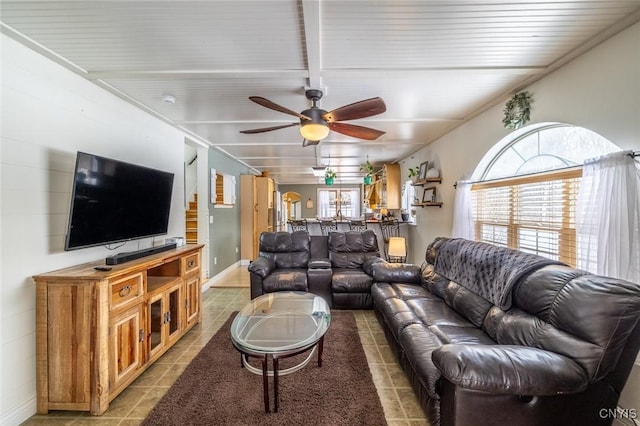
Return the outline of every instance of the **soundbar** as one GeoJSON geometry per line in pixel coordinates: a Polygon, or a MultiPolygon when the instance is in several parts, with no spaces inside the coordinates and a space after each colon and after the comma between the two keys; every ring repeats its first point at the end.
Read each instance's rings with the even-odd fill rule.
{"type": "Polygon", "coordinates": [[[153,247],[136,251],[120,253],[106,258],[105,261],[107,265],[116,265],[147,256],[158,253],[170,250],[176,248],[176,242],[153,247]]]}

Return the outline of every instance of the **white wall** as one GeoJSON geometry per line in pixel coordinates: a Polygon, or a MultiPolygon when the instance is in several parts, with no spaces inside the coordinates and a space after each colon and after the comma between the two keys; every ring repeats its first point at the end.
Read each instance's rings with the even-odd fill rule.
{"type": "MultiPolygon", "coordinates": [[[[183,179],[184,138],[182,133],[8,38],[2,34],[2,82],[0,174],[0,261],[0,424],[16,425],[35,413],[35,295],[32,275],[105,257],[111,253],[102,247],[63,252],[76,150],[80,150],[176,173],[168,235],[184,235],[183,179]]],[[[137,242],[130,242],[117,251],[128,251],[151,246],[151,238],[137,242]]]]}
{"type": "MultiPolygon", "coordinates": [[[[533,97],[531,123],[560,122],[577,125],[595,131],[623,149],[640,150],[640,24],[636,24],[527,88],[533,97]]],[[[491,109],[458,128],[401,162],[403,178],[408,176],[408,168],[427,160],[435,162],[443,177],[443,182],[438,187],[439,195],[444,203],[442,209],[431,207],[417,210],[417,226],[409,227],[410,255],[414,262],[420,264],[424,258],[425,248],[436,236],[451,236],[455,181],[469,178],[480,161],[491,147],[512,131],[502,126],[504,103],[491,109]]],[[[636,367],[621,399],[621,403],[628,404],[635,402],[635,406],[625,406],[640,410],[640,366],[636,362],[636,367]]]]}

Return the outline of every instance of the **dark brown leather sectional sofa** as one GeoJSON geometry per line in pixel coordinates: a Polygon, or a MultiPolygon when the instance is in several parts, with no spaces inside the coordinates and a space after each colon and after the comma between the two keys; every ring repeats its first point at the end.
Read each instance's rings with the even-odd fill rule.
{"type": "Polygon", "coordinates": [[[306,231],[282,232],[266,232],[261,234],[259,244],[259,255],[249,266],[252,299],[266,293],[277,291],[308,291],[324,298],[332,309],[373,309],[373,302],[370,289],[373,283],[372,277],[365,272],[364,266],[370,263],[381,261],[375,231],[367,230],[363,232],[330,232],[328,236],[310,236],[306,231]]]}
{"type": "Polygon", "coordinates": [[[390,344],[433,426],[518,425],[611,425],[616,404],[640,348],[640,285],[628,282],[594,275],[517,251],[464,240],[441,238],[428,246],[425,267],[382,263],[373,264],[369,271],[376,283],[371,287],[375,311],[390,344]],[[454,282],[444,272],[459,279],[454,282]]]}

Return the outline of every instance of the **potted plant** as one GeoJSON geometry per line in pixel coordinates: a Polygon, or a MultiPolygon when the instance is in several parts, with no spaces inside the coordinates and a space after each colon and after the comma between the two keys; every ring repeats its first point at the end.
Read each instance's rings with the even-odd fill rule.
{"type": "Polygon", "coordinates": [[[420,167],[418,166],[414,167],[410,167],[408,170],[408,176],[412,181],[414,183],[417,181],[419,174],[420,167]]]}
{"type": "Polygon", "coordinates": [[[336,172],[329,168],[326,169],[324,177],[325,181],[325,185],[333,185],[335,177],[336,177],[336,172]]]}
{"type": "Polygon", "coordinates": [[[364,182],[365,185],[369,185],[372,183],[374,170],[373,169],[373,165],[367,160],[364,164],[360,165],[360,171],[365,171],[364,182]]]}

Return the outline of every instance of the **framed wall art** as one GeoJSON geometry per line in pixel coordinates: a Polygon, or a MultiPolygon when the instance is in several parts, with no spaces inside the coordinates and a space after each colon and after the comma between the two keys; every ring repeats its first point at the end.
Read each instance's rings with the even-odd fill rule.
{"type": "Polygon", "coordinates": [[[425,161],[420,164],[419,172],[418,177],[418,181],[422,181],[426,179],[427,172],[428,168],[428,161],[425,161]]]}
{"type": "Polygon", "coordinates": [[[423,203],[431,203],[436,202],[436,187],[427,187],[429,188],[425,188],[423,193],[422,200],[423,203]]]}

